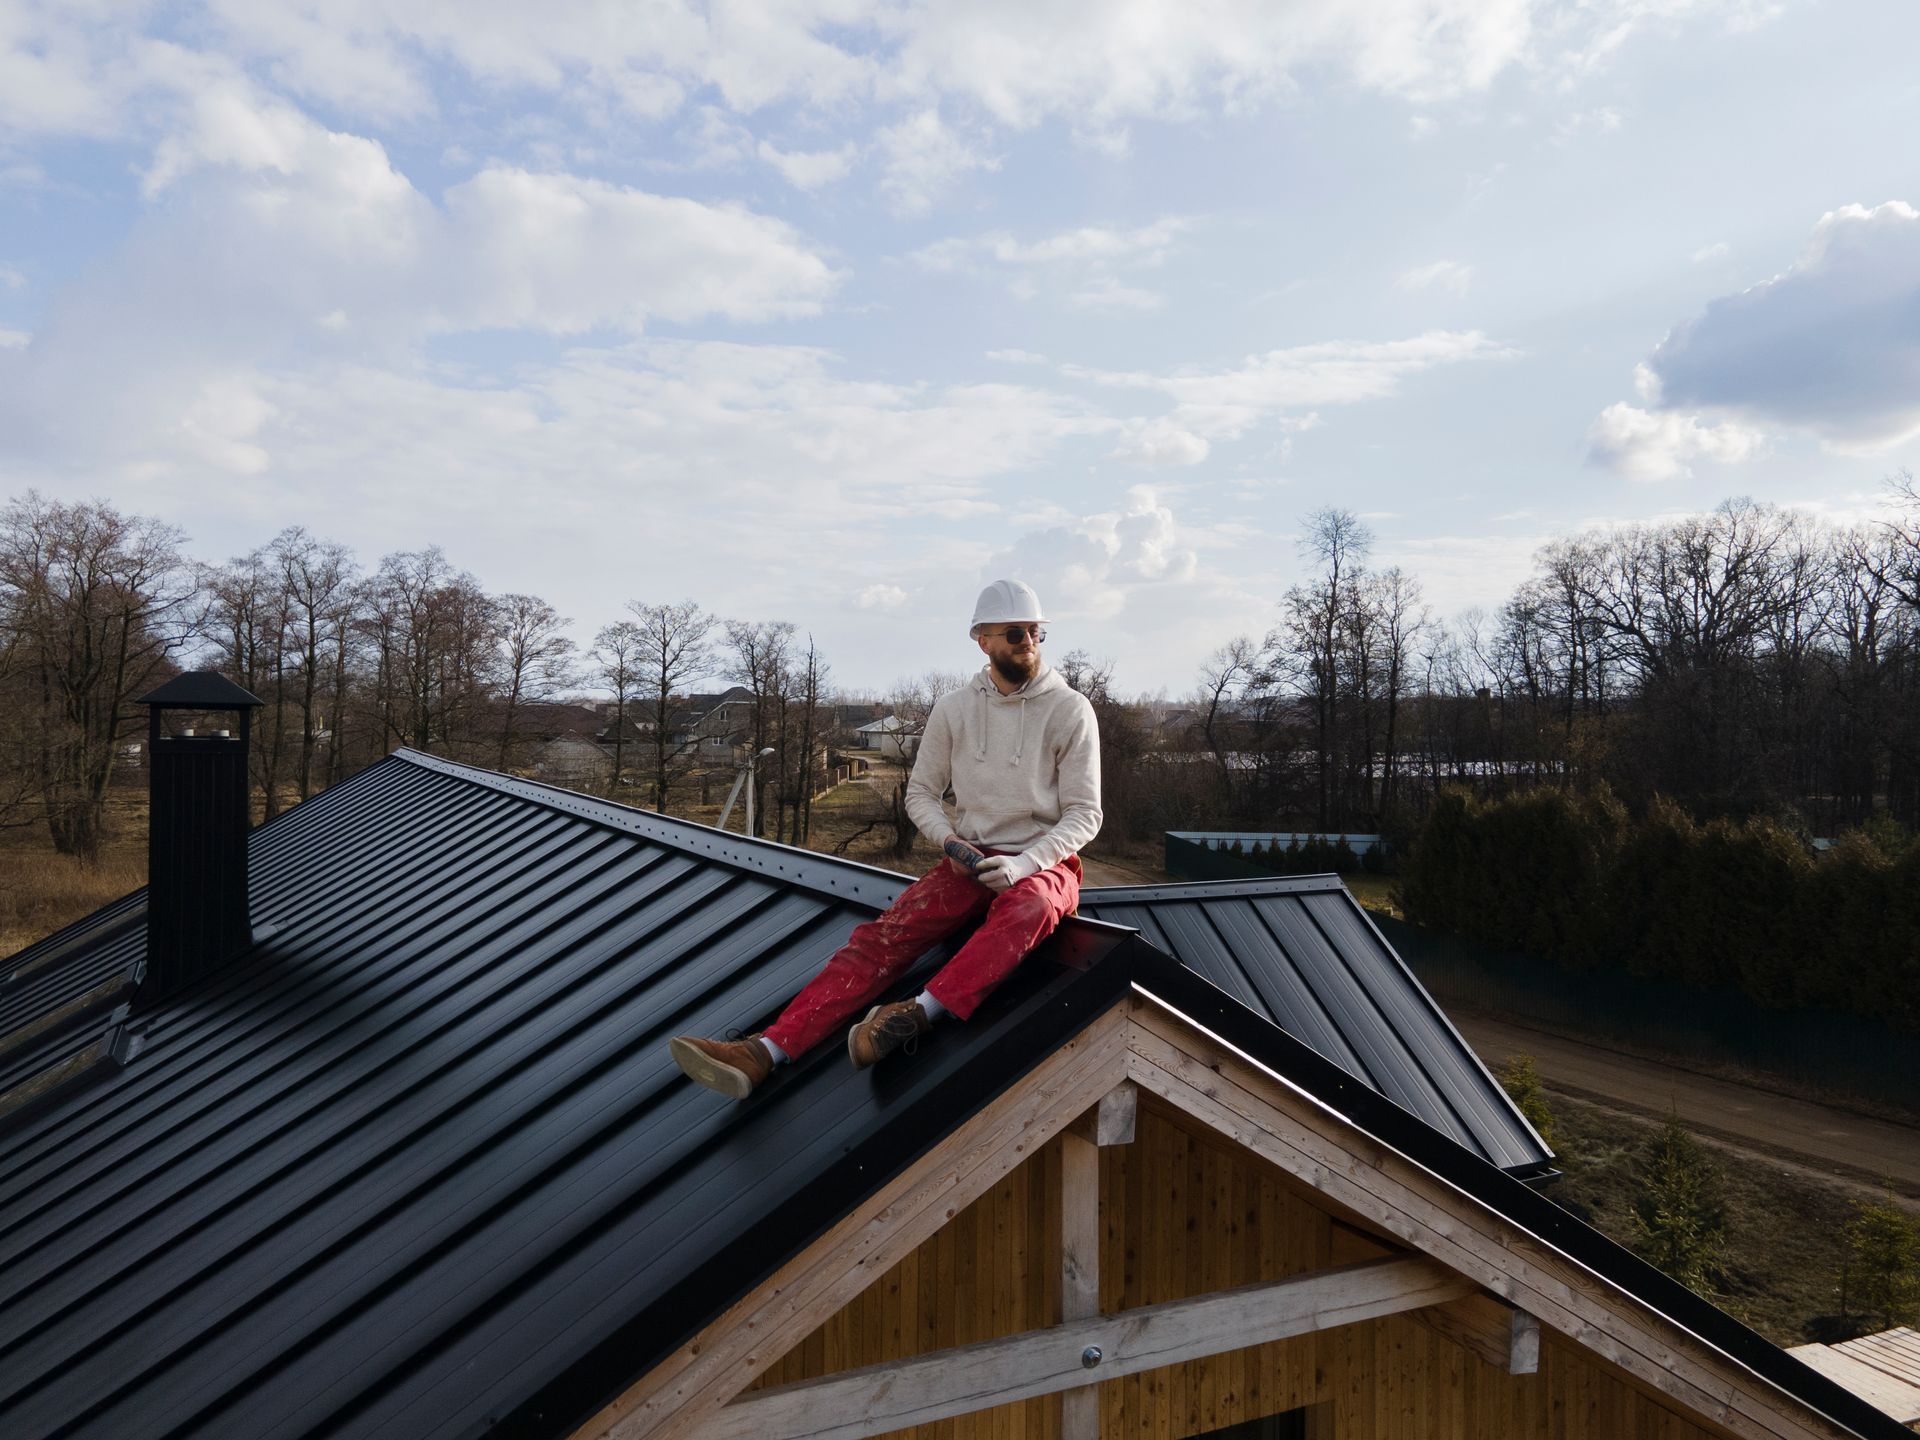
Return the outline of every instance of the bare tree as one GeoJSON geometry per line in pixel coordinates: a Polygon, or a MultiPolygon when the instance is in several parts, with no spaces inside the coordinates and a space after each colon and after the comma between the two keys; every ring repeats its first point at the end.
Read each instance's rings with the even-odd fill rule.
{"type": "Polygon", "coordinates": [[[788,714],[790,768],[782,773],[791,776],[791,806],[789,832],[791,843],[805,845],[810,835],[812,797],[820,787],[820,773],[816,763],[817,740],[820,730],[820,710],[826,702],[830,669],[809,632],[805,651],[795,656],[790,687],[791,705],[788,714]]]}
{"type": "Polygon", "coordinates": [[[637,601],[628,603],[639,632],[639,659],[651,712],[655,756],[654,777],[654,802],[657,812],[666,812],[671,770],[687,749],[673,736],[674,702],[692,682],[712,674],[714,659],[708,637],[717,621],[692,600],[677,603],[650,605],[637,601]]]}
{"type": "Polygon", "coordinates": [[[331,715],[331,743],[336,752],[343,740],[344,673],[323,690],[329,654],[344,647],[352,616],[352,586],[355,568],[349,549],[337,543],[317,539],[296,525],[280,532],[270,547],[279,569],[287,622],[285,649],[293,677],[293,699],[300,716],[299,752],[295,768],[299,798],[307,799],[315,788],[314,762],[320,735],[331,715]]]}
{"type": "MultiPolygon", "coordinates": [[[[768,747],[783,752],[776,756],[776,771],[785,758],[783,745],[774,743],[785,735],[785,712],[790,679],[789,659],[796,628],[791,622],[726,621],[724,629],[728,658],[724,674],[729,680],[748,689],[754,698],[748,740],[750,757],[759,757],[768,747]]],[[[757,805],[754,818],[755,834],[763,834],[767,824],[767,807],[757,805]]],[[[750,784],[760,784],[756,758],[750,758],[750,784]]],[[[775,815],[776,836],[780,828],[780,814],[775,815]]]]}
{"type": "Polygon", "coordinates": [[[1401,712],[1409,674],[1417,648],[1432,620],[1422,605],[1419,582],[1395,566],[1376,577],[1373,600],[1377,609],[1383,652],[1385,717],[1382,776],[1378,806],[1381,817],[1394,815],[1399,762],[1401,712]]]}
{"type": "Polygon", "coordinates": [[[8,608],[6,592],[0,589],[0,830],[23,828],[40,821],[39,793],[40,780],[35,763],[37,748],[30,720],[34,712],[34,694],[25,665],[25,630],[15,622],[8,608]]]}
{"type": "Polygon", "coordinates": [[[1265,647],[1243,634],[1214,652],[1201,670],[1200,728],[1215,764],[1223,817],[1234,813],[1231,753],[1246,748],[1246,737],[1239,723],[1242,703],[1248,692],[1267,683],[1269,676],[1265,647]]]}
{"type": "Polygon", "coordinates": [[[1900,511],[1898,517],[1884,524],[1892,543],[1892,552],[1884,574],[1885,581],[1893,586],[1909,607],[1920,610],[1920,482],[1911,472],[1903,470],[1888,480],[1888,488],[1900,511]]]}
{"type": "Polygon", "coordinates": [[[137,722],[131,701],[165,676],[170,656],[192,637],[196,588],[180,554],[181,532],[152,519],[126,516],[104,502],[70,503],[48,500],[31,491],[0,511],[0,611],[16,634],[13,663],[24,680],[31,710],[27,722],[44,812],[56,850],[90,862],[97,859],[105,828],[105,795],[122,739],[137,722]]]}
{"type": "Polygon", "coordinates": [[[1112,686],[1115,663],[1111,658],[1096,659],[1084,649],[1074,649],[1058,660],[1053,667],[1068,686],[1086,697],[1097,706],[1115,699],[1112,686]]]}
{"type": "Polygon", "coordinates": [[[1752,777],[1742,771],[1755,753],[1738,731],[1752,722],[1756,662],[1783,613],[1808,604],[1812,570],[1800,562],[1804,523],[1776,508],[1737,498],[1709,513],[1659,526],[1631,526],[1592,537],[1597,562],[1587,571],[1587,604],[1635,678],[1644,726],[1636,749],[1655,772],[1696,776],[1699,793],[1723,804],[1748,787],[1752,777]]]}
{"type": "Polygon", "coordinates": [[[498,609],[471,575],[453,569],[438,546],[415,552],[400,552],[384,557],[369,586],[363,623],[374,656],[373,701],[383,734],[420,749],[471,750],[477,740],[498,633],[498,609]]]}
{"type": "Polygon", "coordinates": [[[218,666],[265,703],[253,721],[249,760],[252,778],[264,797],[264,818],[273,819],[279,812],[279,780],[285,740],[287,611],[279,571],[265,550],[255,550],[224,565],[203,570],[202,581],[208,600],[206,634],[218,658],[218,666]]]}
{"type": "Polygon", "coordinates": [[[1357,584],[1374,540],[1370,531],[1351,511],[1328,507],[1309,515],[1298,552],[1318,568],[1312,579],[1289,589],[1283,605],[1287,647],[1295,662],[1295,670],[1314,713],[1317,763],[1318,825],[1324,830],[1332,823],[1341,680],[1341,633],[1351,605],[1350,590],[1357,584]]]}
{"type": "Polygon", "coordinates": [[[508,594],[495,600],[498,623],[498,679],[501,719],[496,768],[507,769],[516,735],[515,722],[523,705],[549,701],[574,681],[573,660],[576,645],[563,631],[571,622],[536,595],[508,594]]]}
{"type": "Polygon", "coordinates": [[[614,706],[612,771],[609,780],[609,793],[617,796],[623,783],[629,708],[640,693],[644,681],[642,631],[635,622],[622,620],[603,628],[595,636],[590,656],[594,666],[593,677],[612,693],[614,706]]]}

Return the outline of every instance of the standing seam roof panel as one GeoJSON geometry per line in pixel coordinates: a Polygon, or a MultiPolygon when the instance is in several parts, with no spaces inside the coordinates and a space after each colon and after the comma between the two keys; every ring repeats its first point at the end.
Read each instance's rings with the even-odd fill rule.
{"type": "MultiPolygon", "coordinates": [[[[232,1122],[224,1117],[207,1144],[179,1150],[164,1172],[154,1172],[121,1192],[134,1203],[157,1207],[167,1195],[189,1195],[197,1210],[215,1204],[238,1172],[226,1168],[244,1157],[255,1170],[283,1151],[308,1157],[321,1150],[313,1136],[299,1134],[328,1123],[349,1150],[363,1142],[352,1128],[378,1111],[389,1126],[398,1123],[395,1094],[369,1092],[418,1049],[417,1039],[389,1045],[385,1062],[363,1050],[357,1057],[364,1066],[353,1087],[362,1094],[349,1114],[329,1123],[324,1112],[343,1093],[301,1088],[297,1081],[285,1084],[273,1096],[257,1097],[244,1090],[236,1094],[255,1105],[256,1118],[267,1105],[277,1105],[297,1128],[290,1135],[284,1123],[275,1129],[273,1144],[261,1146],[256,1132],[249,1132],[249,1144],[233,1137],[232,1122]]],[[[175,1235],[162,1224],[151,1207],[136,1217],[139,1225],[138,1244],[175,1243],[175,1235]]],[[[87,1244],[94,1264],[106,1264],[109,1275],[122,1273],[122,1261],[103,1247],[108,1236],[80,1231],[71,1237],[87,1244]]],[[[458,995],[436,1002],[469,1025],[487,1012],[458,995]]],[[[414,1089],[431,1081],[431,1074],[402,1072],[397,1078],[414,1089]]],[[[483,977],[498,990],[510,976],[496,968],[483,977]]],[[[544,1023],[553,1023],[561,1011],[537,1016],[544,1023]]],[[[113,1233],[125,1233],[126,1220],[113,1233]]],[[[31,1265],[31,1256],[15,1263],[31,1265]]],[[[225,1095],[213,1103],[225,1104],[225,1095]]]]}
{"type": "Polygon", "coordinates": [[[1491,1159],[1504,1167],[1532,1158],[1514,1146],[1499,1144],[1506,1138],[1498,1122],[1511,1107],[1503,1092],[1489,1083],[1485,1069],[1423,989],[1407,982],[1411,975],[1356,906],[1339,896],[1304,896],[1302,903],[1347,962],[1382,1012],[1395,1011],[1394,1032],[1468,1131],[1492,1147],[1491,1159]],[[1408,1023],[1408,1010],[1416,1006],[1426,1011],[1428,1023],[1408,1023]]]}
{"type": "Polygon", "coordinates": [[[1550,1152],[1333,875],[1090,889],[1082,892],[1081,914],[1134,926],[1152,942],[1387,1096],[1504,1167],[1536,1174],[1552,1161],[1550,1152]]]}
{"type": "MultiPolygon", "coordinates": [[[[164,1027],[157,1024],[146,1032],[149,1039],[162,1035],[170,1042],[165,1061],[142,1067],[140,1077],[119,1092],[120,1131],[139,1127],[139,1097],[170,1084],[179,1068],[207,1063],[216,1067],[213,1075],[202,1076],[202,1083],[239,1067],[255,1052],[239,1049],[275,1021],[326,1000],[328,990],[338,991],[353,983],[348,966],[338,965],[310,976],[305,983],[273,985],[280,945],[271,941],[264,947],[257,946],[251,969],[236,969],[227,977],[232,999],[224,1004],[216,1000],[204,1006],[204,1022],[164,1027]],[[253,1028],[234,1031],[234,1024],[253,1028]]],[[[396,977],[392,983],[416,990],[424,976],[399,973],[407,958],[404,952],[374,959],[396,977]]],[[[100,1143],[106,1139],[96,1127],[84,1125],[93,1106],[76,1108],[74,1137],[100,1143]]],[[[56,1161],[64,1168],[71,1165],[71,1156],[59,1156],[56,1161]]],[[[0,1209],[0,1231],[4,1231],[5,1211],[0,1209]]],[[[283,937],[289,945],[295,937],[283,937]]]]}

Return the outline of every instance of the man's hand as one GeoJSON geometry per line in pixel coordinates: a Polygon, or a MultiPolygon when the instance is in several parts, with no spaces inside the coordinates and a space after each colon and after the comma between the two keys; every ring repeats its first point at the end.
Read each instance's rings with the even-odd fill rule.
{"type": "Polygon", "coordinates": [[[1021,856],[994,855],[987,858],[973,873],[973,878],[997,894],[1005,891],[1013,885],[1035,873],[1038,868],[1021,856]]]}
{"type": "Polygon", "coordinates": [[[943,845],[944,852],[962,872],[970,877],[975,876],[977,869],[986,858],[984,854],[956,836],[949,836],[943,845]]]}

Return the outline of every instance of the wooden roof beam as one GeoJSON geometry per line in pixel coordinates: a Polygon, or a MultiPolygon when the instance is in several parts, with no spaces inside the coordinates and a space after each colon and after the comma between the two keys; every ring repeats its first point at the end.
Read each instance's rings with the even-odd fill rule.
{"type": "Polygon", "coordinates": [[[1390,1256],[1036,1330],[742,1395],[697,1432],[701,1440],[784,1440],[788,1437],[851,1440],[933,1422],[1046,1394],[1078,1389],[1131,1374],[1458,1299],[1475,1292],[1473,1283],[1424,1256],[1390,1256]]]}

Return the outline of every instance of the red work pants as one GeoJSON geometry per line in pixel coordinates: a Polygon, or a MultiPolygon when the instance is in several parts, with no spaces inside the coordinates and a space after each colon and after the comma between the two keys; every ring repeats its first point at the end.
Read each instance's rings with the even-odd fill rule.
{"type": "Polygon", "coordinates": [[[885,913],[856,927],[847,942],[796,996],[765,1034],[789,1056],[797,1058],[872,1004],[905,967],[931,947],[984,914],[984,922],[925,987],[949,1012],[964,1020],[1009,973],[1077,907],[1082,871],[1077,856],[1069,856],[1063,862],[1022,880],[997,895],[944,859],[908,888],[885,913]]]}

